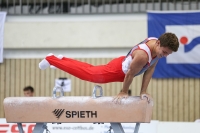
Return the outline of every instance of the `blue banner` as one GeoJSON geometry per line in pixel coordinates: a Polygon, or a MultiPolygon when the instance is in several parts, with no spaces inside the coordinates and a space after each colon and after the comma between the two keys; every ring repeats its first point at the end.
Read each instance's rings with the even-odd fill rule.
{"type": "Polygon", "coordinates": [[[155,69],[155,71],[153,75],[153,78],[200,78],[200,12],[198,11],[196,12],[148,12],[148,37],[157,37],[157,38],[162,34],[166,32],[171,32],[177,35],[178,38],[180,43],[180,46],[177,52],[175,52],[165,58],[161,58],[158,63],[155,69]]]}

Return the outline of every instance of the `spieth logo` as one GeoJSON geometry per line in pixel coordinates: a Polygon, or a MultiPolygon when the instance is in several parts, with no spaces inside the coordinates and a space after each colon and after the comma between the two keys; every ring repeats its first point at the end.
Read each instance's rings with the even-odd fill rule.
{"type": "Polygon", "coordinates": [[[76,118],[74,117],[79,118],[97,118],[97,111],[66,111],[66,118],[76,118]]]}
{"type": "Polygon", "coordinates": [[[57,119],[58,117],[58,120],[63,113],[65,109],[55,109],[53,112],[57,119]]]}
{"type": "Polygon", "coordinates": [[[179,40],[180,44],[179,50],[175,53],[172,54],[167,57],[167,63],[170,64],[199,64],[200,62],[200,41],[200,25],[167,25],[166,28],[166,32],[171,32],[176,34],[179,40]]]}

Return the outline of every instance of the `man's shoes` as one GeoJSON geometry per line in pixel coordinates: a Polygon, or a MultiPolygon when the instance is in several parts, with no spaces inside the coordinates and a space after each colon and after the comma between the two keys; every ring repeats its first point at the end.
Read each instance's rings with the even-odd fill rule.
{"type": "MultiPolygon", "coordinates": [[[[49,67],[50,65],[48,61],[44,58],[39,64],[39,68],[42,70],[43,70],[49,67]]],[[[54,54],[50,53],[46,56],[52,56],[54,54]]]]}

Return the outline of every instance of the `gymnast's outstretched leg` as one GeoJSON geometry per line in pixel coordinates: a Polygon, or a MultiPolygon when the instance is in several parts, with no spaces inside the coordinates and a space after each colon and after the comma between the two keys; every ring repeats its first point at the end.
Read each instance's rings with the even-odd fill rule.
{"type": "Polygon", "coordinates": [[[123,82],[125,74],[123,73],[122,68],[122,62],[124,58],[124,56],[114,59],[107,64],[105,65],[94,66],[90,64],[76,60],[64,57],[60,59],[56,57],[53,55],[48,55],[39,65],[40,69],[44,69],[48,67],[50,65],[52,65],[74,76],[83,80],[84,80],[96,83],[100,83],[117,82],[123,82]]]}

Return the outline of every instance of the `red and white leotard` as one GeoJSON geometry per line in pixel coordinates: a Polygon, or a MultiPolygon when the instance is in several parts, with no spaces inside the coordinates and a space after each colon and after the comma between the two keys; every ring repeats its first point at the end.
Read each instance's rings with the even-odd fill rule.
{"type": "Polygon", "coordinates": [[[153,39],[158,39],[156,38],[147,38],[142,42],[137,45],[131,49],[127,56],[123,56],[116,58],[112,60],[107,64],[104,65],[94,66],[90,64],[76,60],[69,58],[64,57],[61,59],[59,59],[53,55],[51,56],[47,56],[46,59],[50,64],[80,79],[91,82],[98,83],[120,82],[121,82],[125,81],[124,80],[125,75],[129,68],[130,64],[131,60],[132,62],[132,57],[130,56],[134,50],[144,50],[147,54],[149,58],[149,60],[148,62],[138,74],[134,75],[135,76],[140,74],[147,70],[149,66],[150,66],[158,59],[156,58],[152,59],[151,52],[149,48],[145,43],[150,40],[153,39]]]}

